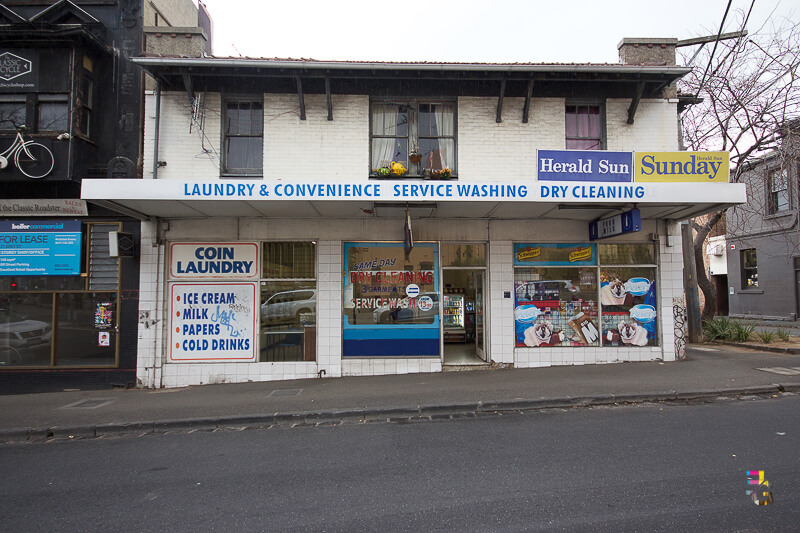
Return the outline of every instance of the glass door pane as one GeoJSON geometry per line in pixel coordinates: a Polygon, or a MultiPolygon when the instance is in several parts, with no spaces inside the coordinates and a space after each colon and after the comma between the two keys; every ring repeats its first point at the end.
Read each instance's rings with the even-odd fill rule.
{"type": "Polygon", "coordinates": [[[475,282],[475,333],[476,353],[483,360],[488,362],[484,348],[484,282],[485,272],[481,271],[476,271],[474,276],[475,282]]]}

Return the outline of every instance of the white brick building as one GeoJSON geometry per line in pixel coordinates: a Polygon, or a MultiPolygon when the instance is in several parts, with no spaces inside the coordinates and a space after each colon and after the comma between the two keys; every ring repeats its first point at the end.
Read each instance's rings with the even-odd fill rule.
{"type": "MultiPolygon", "coordinates": [[[[439,371],[471,364],[525,367],[675,359],[682,346],[672,315],[683,294],[679,220],[744,200],[744,189],[731,183],[698,183],[697,176],[648,177],[678,149],[677,102],[672,84],[688,69],[663,65],[531,65],[348,63],[209,58],[195,59],[154,57],[135,60],[159,80],[159,88],[147,96],[144,136],[144,180],[84,180],[83,198],[142,219],[138,378],[141,386],[164,387],[209,383],[439,371]],[[589,223],[598,220],[609,232],[590,241],[589,223]],[[651,154],[656,165],[641,169],[641,154],[651,154]],[[407,249],[406,218],[410,218],[414,247],[407,249]],[[616,172],[600,173],[603,162],[617,163],[616,172]],[[407,172],[389,174],[399,161],[407,172]]],[[[692,173],[700,173],[703,155],[691,160],[692,173]]]]}

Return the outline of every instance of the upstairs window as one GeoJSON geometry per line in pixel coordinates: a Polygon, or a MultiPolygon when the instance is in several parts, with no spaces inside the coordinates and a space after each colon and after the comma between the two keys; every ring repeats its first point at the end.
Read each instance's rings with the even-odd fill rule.
{"type": "Polygon", "coordinates": [[[567,103],[565,111],[566,149],[585,150],[600,150],[605,149],[604,128],[604,113],[601,105],[597,104],[588,105],[567,103]]]}
{"type": "Polygon", "coordinates": [[[62,133],[70,131],[70,106],[68,93],[30,93],[26,95],[18,94],[0,95],[0,131],[12,132],[21,127],[27,127],[27,133],[62,133]],[[29,115],[28,110],[36,112],[29,115]]]}
{"type": "Polygon", "coordinates": [[[787,211],[791,208],[790,195],[788,184],[788,171],[785,169],[776,169],[768,173],[768,201],[767,210],[768,214],[775,214],[783,211],[787,211]]]}
{"type": "Polygon", "coordinates": [[[389,166],[393,162],[402,164],[406,169],[405,176],[426,177],[440,177],[443,169],[449,169],[451,175],[456,176],[456,106],[454,102],[410,102],[374,101],[371,106],[371,175],[379,175],[380,168],[389,166]]]}
{"type": "Polygon", "coordinates": [[[69,131],[69,108],[67,95],[63,94],[39,94],[37,104],[37,131],[42,132],[54,132],[63,133],[69,131]]]}
{"type": "Polygon", "coordinates": [[[228,175],[263,176],[263,96],[226,96],[223,102],[223,164],[222,173],[228,175]]]}
{"type": "Polygon", "coordinates": [[[0,98],[0,131],[15,131],[17,127],[26,125],[26,97],[23,95],[2,95],[0,98]]]}

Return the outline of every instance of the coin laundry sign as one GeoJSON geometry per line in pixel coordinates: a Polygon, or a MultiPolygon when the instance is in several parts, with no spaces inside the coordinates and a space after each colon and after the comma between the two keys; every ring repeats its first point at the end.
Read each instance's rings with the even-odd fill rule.
{"type": "Polygon", "coordinates": [[[254,243],[172,243],[171,248],[171,262],[170,275],[174,278],[211,278],[252,279],[258,277],[258,245],[254,243]]]}

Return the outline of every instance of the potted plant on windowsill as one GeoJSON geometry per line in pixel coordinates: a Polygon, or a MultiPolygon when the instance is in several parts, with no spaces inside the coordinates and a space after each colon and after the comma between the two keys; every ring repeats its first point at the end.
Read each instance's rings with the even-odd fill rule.
{"type": "Polygon", "coordinates": [[[417,165],[421,162],[422,156],[418,149],[416,145],[414,145],[409,153],[408,158],[409,156],[409,162],[415,165],[417,165]]]}

